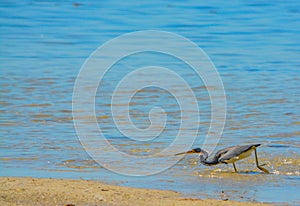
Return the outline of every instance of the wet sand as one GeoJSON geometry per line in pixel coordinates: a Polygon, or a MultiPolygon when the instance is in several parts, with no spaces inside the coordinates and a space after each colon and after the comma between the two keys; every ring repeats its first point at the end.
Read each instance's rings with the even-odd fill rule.
{"type": "Polygon", "coordinates": [[[119,206],[128,205],[132,206],[137,205],[145,205],[170,206],[176,205],[180,206],[187,205],[191,206],[198,205],[204,206],[208,205],[213,206],[222,205],[227,206],[240,206],[244,205],[249,206],[268,205],[268,204],[248,202],[239,202],[223,200],[213,200],[209,199],[205,200],[185,198],[180,194],[176,192],[170,191],[157,190],[141,189],[125,187],[108,185],[98,181],[82,180],[50,179],[42,178],[32,178],[28,177],[24,178],[4,177],[0,177],[0,205],[5,206],[13,206],[17,205],[30,206],[48,205],[69,206],[73,205],[78,206],[93,206],[98,205],[119,206]]]}

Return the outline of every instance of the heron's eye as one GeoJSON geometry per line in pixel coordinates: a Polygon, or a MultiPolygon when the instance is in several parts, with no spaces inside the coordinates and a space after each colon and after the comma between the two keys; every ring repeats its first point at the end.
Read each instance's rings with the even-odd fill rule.
{"type": "Polygon", "coordinates": [[[197,148],[193,150],[196,152],[199,153],[201,152],[201,149],[199,148],[197,148]]]}

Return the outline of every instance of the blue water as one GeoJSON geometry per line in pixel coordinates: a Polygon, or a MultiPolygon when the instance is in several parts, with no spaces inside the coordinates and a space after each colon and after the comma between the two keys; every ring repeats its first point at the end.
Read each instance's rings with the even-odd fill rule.
{"type": "MultiPolygon", "coordinates": [[[[0,6],[1,27],[0,32],[0,86],[1,137],[0,142],[0,176],[20,176],[97,179],[110,183],[129,186],[175,190],[191,197],[223,199],[224,194],[229,200],[287,203],[294,205],[300,204],[300,166],[300,126],[300,57],[300,1],[275,1],[269,2],[235,0],[237,1],[212,1],[206,2],[184,1],[157,2],[119,1],[108,2],[98,1],[1,1],[0,6]],[[238,168],[243,171],[253,170],[238,175],[233,173],[230,165],[211,167],[198,166],[196,156],[188,156],[171,168],[159,174],[146,177],[131,177],[119,175],[106,170],[91,159],[80,144],[73,125],[72,112],[72,96],[74,83],[82,65],[90,54],[101,45],[109,40],[125,33],[149,29],[173,32],[188,38],[202,48],[209,55],[219,72],[225,88],[227,103],[227,119],[223,134],[217,149],[233,145],[251,143],[263,143],[258,150],[261,161],[265,163],[272,174],[264,175],[255,170],[252,157],[238,164],[238,168]]],[[[106,102],[98,102],[96,108],[99,113],[99,120],[109,141],[122,150],[133,153],[145,152],[162,148],[169,144],[179,127],[179,108],[171,95],[156,88],[149,89],[136,94],[133,121],[141,127],[149,125],[148,112],[152,106],[162,106],[166,109],[169,123],[161,137],[147,144],[134,144],[117,131],[113,121],[105,116],[109,114],[110,105],[106,102]]],[[[195,146],[202,143],[207,130],[210,116],[209,97],[202,84],[189,70],[183,67],[175,67],[176,71],[188,79],[198,98],[201,117],[200,131],[195,146]]],[[[154,61],[167,65],[172,65],[172,59],[150,54],[145,61],[137,57],[122,63],[131,68],[138,65],[150,64],[154,61]]],[[[123,72],[116,72],[107,77],[113,86],[122,76],[123,72]]],[[[110,93],[112,88],[104,86],[104,92],[110,93]]],[[[121,62],[116,68],[124,66],[121,62]]]]}

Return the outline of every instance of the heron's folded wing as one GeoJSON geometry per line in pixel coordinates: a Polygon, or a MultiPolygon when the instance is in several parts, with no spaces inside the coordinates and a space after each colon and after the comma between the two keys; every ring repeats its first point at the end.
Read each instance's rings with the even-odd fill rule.
{"type": "MultiPolygon", "coordinates": [[[[248,151],[248,150],[252,149],[253,146],[257,147],[257,143],[256,145],[252,144],[253,145],[236,146],[235,146],[229,148],[225,148],[228,149],[227,152],[221,154],[218,160],[220,161],[218,162],[223,162],[223,161],[232,159],[239,156],[241,154],[248,151]]],[[[219,150],[218,154],[220,152],[219,150]]]]}
{"type": "Polygon", "coordinates": [[[233,147],[228,147],[220,150],[214,155],[219,158],[225,154],[233,148],[237,146],[231,146],[233,147]]]}

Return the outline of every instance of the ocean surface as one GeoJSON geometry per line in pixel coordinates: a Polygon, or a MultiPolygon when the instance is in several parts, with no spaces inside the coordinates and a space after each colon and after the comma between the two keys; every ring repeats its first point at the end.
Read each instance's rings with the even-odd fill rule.
{"type": "MultiPolygon", "coordinates": [[[[246,201],[269,202],[279,204],[300,205],[300,38],[300,1],[295,0],[283,1],[276,0],[271,2],[238,0],[230,1],[50,1],[23,1],[17,0],[0,2],[0,138],[0,176],[22,176],[100,180],[113,184],[145,188],[175,190],[188,197],[246,201]],[[227,103],[226,122],[222,135],[214,152],[228,146],[257,143],[263,144],[257,149],[260,162],[272,173],[267,175],[255,168],[254,155],[237,163],[240,174],[234,173],[231,165],[220,165],[208,167],[199,164],[197,155],[186,156],[172,167],[158,174],[142,177],[132,177],[111,172],[91,158],[81,145],[74,126],[72,110],[73,86],[82,66],[91,53],[104,43],[123,34],[143,30],[154,30],[172,32],[187,38],[204,50],[214,64],[223,82],[227,103]]],[[[135,141],[120,132],[112,119],[110,99],[113,90],[126,73],[142,66],[153,65],[168,67],[186,79],[196,96],[201,115],[199,122],[191,122],[199,131],[193,147],[201,146],[208,130],[211,116],[211,102],[204,83],[187,66],[175,59],[168,56],[151,53],[133,56],[114,65],[113,71],[106,77],[104,85],[98,85],[95,110],[99,126],[110,144],[126,153],[141,156],[157,152],[170,145],[181,128],[181,111],[173,94],[156,87],[146,87],[136,93],[132,100],[130,113],[133,123],[139,128],[149,128],[149,111],[155,107],[163,107],[168,121],[161,135],[150,141],[135,141]]],[[[185,91],[178,89],[178,96],[186,95],[185,91]]],[[[122,110],[124,105],[119,104],[118,108],[122,110]]],[[[111,162],[115,157],[111,155],[111,162]]]]}

